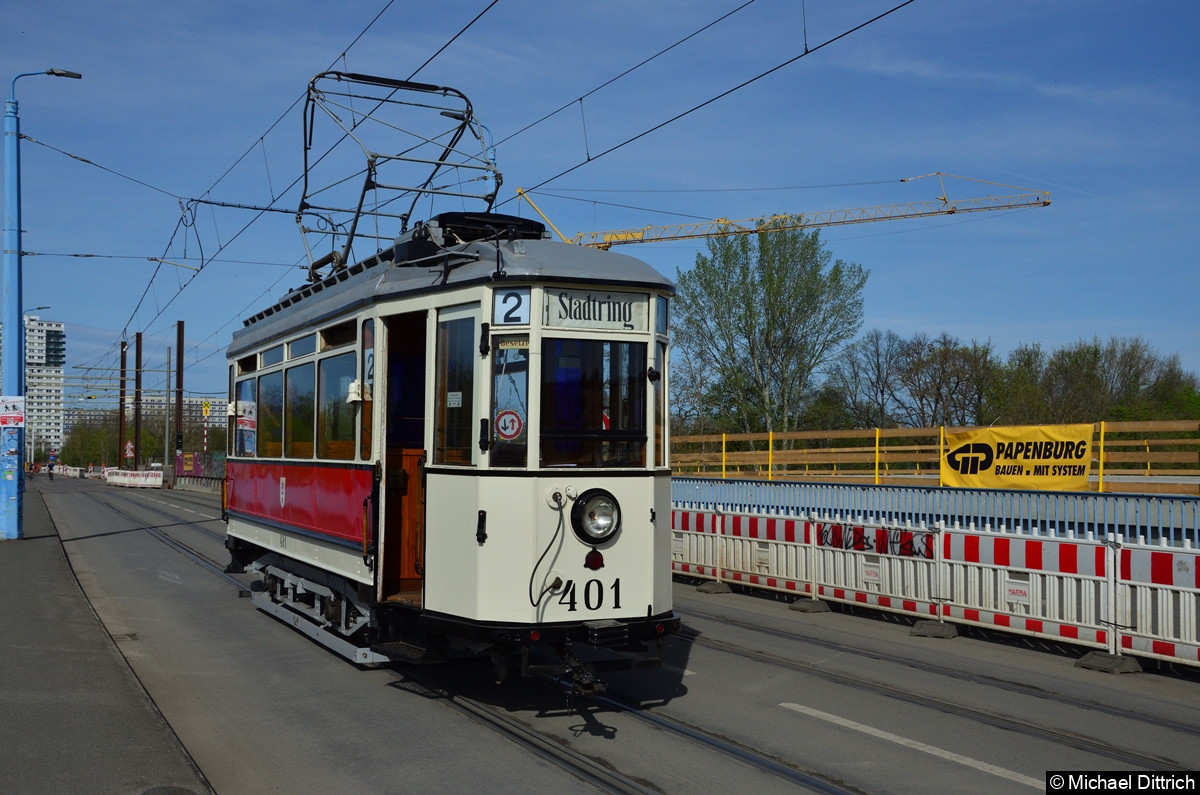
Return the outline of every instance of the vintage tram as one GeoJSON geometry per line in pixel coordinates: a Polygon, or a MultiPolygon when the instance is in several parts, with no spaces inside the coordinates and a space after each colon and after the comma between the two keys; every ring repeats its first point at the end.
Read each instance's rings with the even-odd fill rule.
{"type": "Polygon", "coordinates": [[[255,570],[263,576],[254,603],[355,662],[435,661],[461,651],[491,656],[498,677],[518,663],[523,671],[566,670],[584,690],[596,681],[588,656],[613,664],[654,664],[665,636],[679,628],[672,611],[667,404],[669,282],[649,265],[621,254],[552,241],[541,222],[493,213],[442,213],[402,234],[391,247],[301,288],[244,322],[229,346],[230,432],[225,504],[231,571],[255,570]],[[547,669],[539,649],[558,653],[547,669]],[[612,654],[583,653],[587,647],[614,650],[612,654]]]}

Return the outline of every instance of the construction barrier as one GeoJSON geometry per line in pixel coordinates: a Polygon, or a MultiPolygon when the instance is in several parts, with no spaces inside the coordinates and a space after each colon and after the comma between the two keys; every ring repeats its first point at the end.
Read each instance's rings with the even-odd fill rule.
{"type": "Polygon", "coordinates": [[[980,626],[1094,647],[1110,654],[1140,656],[1200,666],[1200,554],[1193,550],[1122,542],[1115,536],[1056,539],[990,529],[856,522],[830,516],[799,518],[676,509],[672,515],[673,571],[681,574],[884,610],[945,622],[980,626]]]}
{"type": "Polygon", "coordinates": [[[161,470],[153,471],[130,471],[105,469],[105,477],[107,484],[119,486],[147,488],[163,488],[163,474],[161,470]]]}

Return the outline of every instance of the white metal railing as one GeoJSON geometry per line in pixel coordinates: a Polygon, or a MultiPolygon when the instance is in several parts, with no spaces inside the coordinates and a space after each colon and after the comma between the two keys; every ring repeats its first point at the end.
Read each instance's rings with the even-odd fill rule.
{"type": "Polygon", "coordinates": [[[712,511],[718,506],[727,511],[792,516],[809,516],[815,513],[866,517],[889,524],[920,523],[989,527],[1008,527],[1028,534],[1062,538],[1116,535],[1125,543],[1166,541],[1171,546],[1200,548],[1200,497],[1185,496],[945,488],[941,487],[700,478],[675,476],[672,480],[672,499],[675,507],[712,511]]]}

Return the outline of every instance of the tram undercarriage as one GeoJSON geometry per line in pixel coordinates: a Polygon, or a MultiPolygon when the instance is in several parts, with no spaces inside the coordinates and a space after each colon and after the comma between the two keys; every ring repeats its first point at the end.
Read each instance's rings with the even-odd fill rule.
{"type": "Polygon", "coordinates": [[[363,596],[371,589],[270,551],[252,559],[252,547],[238,545],[227,572],[258,572],[262,578],[251,589],[255,606],[356,664],[434,664],[453,658],[490,657],[494,681],[501,683],[517,670],[522,677],[547,676],[567,678],[576,694],[590,695],[604,693],[605,683],[598,678],[599,673],[661,667],[664,634],[678,630],[679,620],[671,615],[632,620],[607,619],[566,624],[516,625],[471,621],[421,610],[420,606],[399,601],[377,602],[363,596]]]}

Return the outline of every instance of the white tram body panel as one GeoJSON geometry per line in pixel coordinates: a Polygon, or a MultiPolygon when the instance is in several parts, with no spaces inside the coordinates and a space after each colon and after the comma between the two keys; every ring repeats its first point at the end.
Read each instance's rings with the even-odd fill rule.
{"type": "Polygon", "coordinates": [[[456,477],[430,477],[427,492],[430,506],[445,506],[437,511],[446,518],[446,529],[429,533],[428,560],[455,560],[457,567],[437,570],[431,565],[425,588],[425,608],[474,620],[524,623],[565,622],[606,618],[642,618],[671,612],[670,578],[658,573],[670,567],[669,478],[598,478],[566,473],[543,478],[479,478],[477,493],[456,477]],[[582,494],[597,486],[610,490],[620,503],[622,511],[621,539],[599,546],[605,565],[594,571],[584,567],[590,547],[577,538],[570,525],[572,501],[568,494],[582,494]],[[485,510],[487,542],[477,543],[478,513],[485,510]],[[558,579],[563,584],[538,601],[536,596],[558,579]],[[564,494],[562,508],[552,508],[549,494],[564,494]]]}
{"type": "Polygon", "coordinates": [[[456,643],[498,655],[546,642],[560,651],[580,640],[601,646],[658,639],[679,627],[671,606],[667,308],[673,285],[643,262],[623,255],[552,242],[539,224],[505,215],[453,213],[437,217],[398,239],[392,248],[307,286],[248,320],[229,348],[231,441],[227,459],[226,510],[231,570],[258,569],[265,579],[255,604],[290,622],[312,620],[305,632],[359,661],[371,661],[425,644],[456,643]]]}

